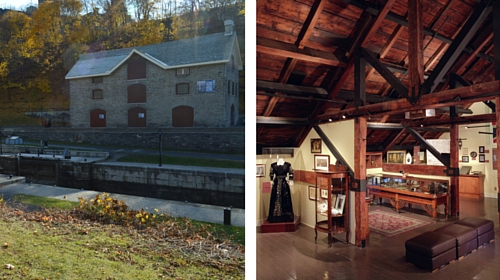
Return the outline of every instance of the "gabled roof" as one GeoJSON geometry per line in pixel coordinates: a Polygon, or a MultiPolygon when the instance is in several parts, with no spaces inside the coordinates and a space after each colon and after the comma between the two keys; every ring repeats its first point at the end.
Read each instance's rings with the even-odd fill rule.
{"type": "MultiPolygon", "coordinates": [[[[127,48],[87,54],[82,54],[78,61],[66,75],[66,79],[71,79],[110,75],[115,70],[129,59],[132,55],[137,54],[161,68],[166,69],[172,69],[184,67],[220,63],[226,63],[230,61],[233,50],[239,51],[236,33],[228,36],[223,33],[219,33],[209,35],[164,43],[144,46],[133,48],[127,48]]],[[[242,68],[242,64],[241,57],[238,53],[235,59],[240,71],[242,68]]]]}

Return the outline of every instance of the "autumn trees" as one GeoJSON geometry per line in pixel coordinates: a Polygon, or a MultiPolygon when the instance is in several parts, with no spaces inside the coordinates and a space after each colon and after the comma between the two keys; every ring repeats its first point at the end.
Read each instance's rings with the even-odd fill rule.
{"type": "Polygon", "coordinates": [[[12,94],[25,94],[52,93],[56,95],[66,92],[64,76],[76,62],[80,54],[84,53],[151,44],[220,32],[224,32],[223,21],[229,19],[235,20],[237,32],[240,38],[240,46],[244,44],[244,0],[238,0],[74,0],[55,0],[42,3],[36,9],[28,8],[27,12],[9,11],[0,17],[0,97],[6,96],[9,100],[12,94]]]}

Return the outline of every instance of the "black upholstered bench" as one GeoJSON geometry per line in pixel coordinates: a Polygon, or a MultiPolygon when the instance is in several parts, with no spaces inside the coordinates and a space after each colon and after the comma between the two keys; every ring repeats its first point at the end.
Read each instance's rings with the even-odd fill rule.
{"type": "Polygon", "coordinates": [[[470,227],[475,228],[477,232],[477,236],[478,246],[479,247],[489,242],[494,239],[494,223],[490,220],[474,217],[470,217],[463,219],[454,223],[461,225],[470,227]]]}
{"type": "Polygon", "coordinates": [[[422,268],[427,269],[432,271],[456,259],[456,238],[448,235],[430,231],[421,234],[411,239],[407,240],[405,244],[406,252],[406,261],[422,268]]]}
{"type": "Polygon", "coordinates": [[[477,233],[476,229],[470,227],[457,224],[452,224],[445,226],[435,230],[435,232],[452,236],[456,239],[456,260],[468,254],[477,249],[477,233]]]}

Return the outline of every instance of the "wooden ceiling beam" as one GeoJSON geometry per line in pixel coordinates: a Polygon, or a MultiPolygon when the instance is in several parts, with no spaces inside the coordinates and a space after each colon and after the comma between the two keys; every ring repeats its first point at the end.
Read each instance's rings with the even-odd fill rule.
{"type": "Polygon", "coordinates": [[[261,37],[257,37],[257,44],[256,48],[257,52],[259,52],[277,56],[290,58],[312,62],[337,67],[344,67],[347,65],[339,59],[335,54],[308,48],[301,49],[293,44],[286,43],[265,38],[261,37]]]}
{"type": "Polygon", "coordinates": [[[383,149],[382,154],[386,154],[388,150],[396,144],[399,138],[403,135],[404,135],[405,131],[404,129],[400,129],[399,131],[395,131],[390,134],[382,144],[383,149]]]}
{"type": "Polygon", "coordinates": [[[299,48],[304,48],[305,46],[304,42],[308,41],[317,22],[326,2],[328,2],[325,0],[316,0],[313,4],[306,20],[298,36],[298,38],[296,44],[299,48]]]}
{"type": "Polygon", "coordinates": [[[451,118],[428,119],[424,119],[421,121],[417,121],[411,124],[414,126],[425,126],[423,127],[434,126],[449,125],[453,124],[460,125],[474,124],[478,123],[495,122],[495,113],[490,114],[484,114],[469,116],[455,117],[452,122],[451,118]]]}
{"type": "MultiPolygon", "coordinates": [[[[360,115],[364,115],[368,112],[372,115],[386,114],[390,115],[402,113],[415,110],[437,108],[452,106],[468,103],[488,100],[495,96],[500,95],[500,81],[493,81],[491,82],[485,83],[454,89],[445,90],[440,92],[423,95],[418,104],[414,106],[405,99],[401,99],[380,103],[367,105],[359,108],[358,110],[360,115]]],[[[318,120],[331,118],[338,119],[345,115],[353,116],[356,111],[352,108],[351,108],[334,113],[321,115],[317,117],[318,120]]]]}
{"type": "Polygon", "coordinates": [[[309,125],[309,120],[306,118],[297,118],[277,117],[271,117],[257,116],[256,119],[256,124],[273,125],[284,125],[301,126],[305,126],[309,125]]]}
{"type": "Polygon", "coordinates": [[[465,48],[491,11],[490,0],[484,0],[477,4],[473,12],[453,42],[441,58],[431,75],[423,84],[421,90],[421,94],[428,94],[433,92],[438,85],[438,81],[442,80],[456,61],[458,57],[465,48]]]}
{"type": "MultiPolygon", "coordinates": [[[[495,59],[493,65],[494,63],[495,77],[496,80],[500,80],[500,17],[498,16],[500,13],[500,1],[496,0],[494,1],[493,2],[493,10],[494,8],[493,14],[496,16],[493,16],[493,20],[494,48],[494,57],[495,59]]],[[[499,179],[500,181],[500,176],[499,179]]]]}
{"type": "MultiPolygon", "coordinates": [[[[354,42],[357,42],[351,48],[351,50],[354,50],[358,48],[358,46],[362,47],[366,47],[370,41],[372,36],[374,35],[382,23],[385,17],[395,3],[395,0],[388,0],[385,6],[379,12],[376,19],[373,21],[372,17],[368,17],[365,22],[363,30],[359,34],[358,39],[354,42]]],[[[342,74],[340,78],[336,81],[332,81],[334,86],[330,91],[328,98],[334,98],[338,93],[350,74],[353,69],[354,65],[354,58],[356,54],[354,51],[349,52],[349,61],[342,74]]],[[[312,117],[315,117],[326,110],[328,106],[324,106],[321,108],[319,107],[313,112],[312,117]]]]}
{"type": "MultiPolygon", "coordinates": [[[[363,0],[343,0],[343,2],[350,4],[368,12],[374,15],[379,15],[382,10],[375,5],[363,0]]],[[[404,17],[392,12],[388,12],[383,18],[393,22],[394,22],[400,25],[408,27],[408,20],[404,17]]],[[[429,28],[424,28],[424,34],[427,35],[432,36],[441,41],[451,44],[453,40],[445,35],[435,32],[429,28]]]]}
{"type": "MultiPolygon", "coordinates": [[[[395,29],[392,33],[387,41],[387,42],[382,49],[379,55],[380,59],[382,59],[386,56],[401,34],[403,30],[402,26],[401,25],[397,25],[395,29]]],[[[375,68],[372,67],[368,72],[366,75],[366,80],[369,80],[371,75],[375,72],[375,68]]]]}
{"type": "MultiPolygon", "coordinates": [[[[305,21],[296,41],[295,44],[299,50],[303,50],[305,46],[304,42],[308,40],[311,35],[314,28],[320,15],[323,10],[326,0],[316,0],[313,4],[306,20],[305,21]]],[[[294,57],[287,57],[287,60],[280,74],[279,79],[279,83],[285,84],[288,80],[292,72],[296,65],[298,58],[294,57]]],[[[279,100],[279,97],[272,97],[268,103],[264,112],[264,116],[270,116],[276,105],[279,100]]],[[[258,131],[260,135],[261,131],[258,131]]]]}

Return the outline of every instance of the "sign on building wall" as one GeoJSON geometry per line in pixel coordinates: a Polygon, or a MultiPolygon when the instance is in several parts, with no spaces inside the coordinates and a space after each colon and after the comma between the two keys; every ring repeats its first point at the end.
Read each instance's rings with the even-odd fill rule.
{"type": "Polygon", "coordinates": [[[206,80],[202,81],[198,81],[197,84],[197,91],[198,93],[202,93],[215,92],[215,80],[206,80]]]}

